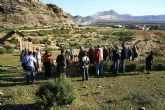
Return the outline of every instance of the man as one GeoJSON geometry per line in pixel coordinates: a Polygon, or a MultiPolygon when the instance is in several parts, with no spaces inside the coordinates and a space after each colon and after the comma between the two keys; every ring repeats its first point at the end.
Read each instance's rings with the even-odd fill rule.
{"type": "Polygon", "coordinates": [[[118,47],[116,47],[113,51],[113,65],[114,69],[113,73],[116,77],[118,74],[118,62],[119,58],[118,47]]]}
{"type": "Polygon", "coordinates": [[[96,67],[96,75],[99,76],[99,75],[103,76],[103,52],[101,48],[100,49],[100,45],[98,45],[97,49],[95,51],[95,58],[94,56],[96,67]]]}
{"type": "Polygon", "coordinates": [[[149,52],[151,53],[146,57],[146,66],[147,74],[151,74],[150,73],[149,71],[151,71],[151,69],[153,62],[153,51],[149,52]]]}
{"type": "Polygon", "coordinates": [[[90,61],[88,55],[87,57],[87,52],[85,50],[84,55],[82,58],[82,63],[83,61],[82,67],[83,73],[82,78],[83,82],[84,80],[88,80],[89,74],[88,69],[89,71],[89,67],[90,61]]]}
{"type": "Polygon", "coordinates": [[[26,78],[28,83],[31,79],[32,83],[34,83],[35,79],[35,66],[37,62],[37,61],[33,56],[31,51],[28,52],[28,53],[26,67],[27,65],[27,71],[26,78]]]}
{"type": "Polygon", "coordinates": [[[58,77],[59,76],[61,76],[59,75],[65,72],[66,65],[66,61],[64,53],[64,51],[61,51],[61,54],[57,56],[56,60],[57,66],[58,77]]]}
{"type": "Polygon", "coordinates": [[[35,56],[37,60],[37,72],[41,72],[42,71],[41,58],[42,58],[41,53],[39,49],[40,48],[36,48],[35,56]]]}
{"type": "Polygon", "coordinates": [[[121,62],[120,62],[122,70],[122,73],[125,73],[125,65],[126,53],[126,49],[124,45],[125,44],[122,44],[121,57],[121,62]]]}
{"type": "Polygon", "coordinates": [[[74,48],[72,46],[70,49],[70,56],[71,60],[73,60],[74,52],[74,48]]]}

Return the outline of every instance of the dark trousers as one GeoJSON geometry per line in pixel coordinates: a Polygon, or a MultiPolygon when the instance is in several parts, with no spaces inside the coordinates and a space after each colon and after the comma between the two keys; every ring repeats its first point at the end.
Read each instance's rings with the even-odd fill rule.
{"type": "Polygon", "coordinates": [[[45,71],[45,75],[46,77],[50,77],[51,75],[51,63],[49,62],[44,62],[45,71]]]}
{"type": "Polygon", "coordinates": [[[61,66],[57,65],[57,74],[58,72],[57,77],[60,77],[61,74],[65,74],[65,71],[64,66],[61,66]]]}
{"type": "Polygon", "coordinates": [[[122,73],[125,73],[125,59],[121,59],[121,62],[120,62],[122,73]]]}
{"type": "Polygon", "coordinates": [[[118,61],[114,61],[113,64],[113,69],[114,67],[113,74],[117,75],[118,73],[118,61]]]}
{"type": "Polygon", "coordinates": [[[28,83],[31,79],[32,83],[35,81],[35,67],[29,66],[27,66],[26,80],[28,83]]]}
{"type": "Polygon", "coordinates": [[[89,74],[89,72],[88,69],[89,71],[88,67],[83,67],[85,68],[81,67],[82,73],[82,80],[88,80],[89,74]]]}

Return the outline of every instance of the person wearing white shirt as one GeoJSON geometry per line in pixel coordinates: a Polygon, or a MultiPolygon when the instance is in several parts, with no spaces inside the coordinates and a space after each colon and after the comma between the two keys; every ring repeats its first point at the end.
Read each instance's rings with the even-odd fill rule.
{"type": "Polygon", "coordinates": [[[35,79],[35,66],[37,62],[36,58],[34,57],[33,56],[31,51],[28,52],[28,53],[26,67],[27,65],[27,70],[26,79],[28,83],[31,79],[32,83],[34,83],[35,79]]]}
{"type": "Polygon", "coordinates": [[[90,61],[88,55],[87,57],[87,52],[85,50],[84,55],[82,58],[82,67],[81,67],[83,71],[82,80],[85,81],[83,80],[88,80],[89,74],[88,70],[89,72],[89,67],[90,61]]]}
{"type": "Polygon", "coordinates": [[[35,55],[37,62],[37,72],[41,72],[42,71],[42,67],[41,58],[42,58],[41,53],[39,49],[40,48],[36,48],[36,52],[35,55]]]}

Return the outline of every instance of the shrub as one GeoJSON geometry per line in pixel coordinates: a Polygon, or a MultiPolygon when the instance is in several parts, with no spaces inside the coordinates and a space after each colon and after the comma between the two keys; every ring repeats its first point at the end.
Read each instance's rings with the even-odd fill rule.
{"type": "Polygon", "coordinates": [[[2,54],[6,53],[6,49],[4,47],[0,47],[0,54],[2,54]]]}
{"type": "Polygon", "coordinates": [[[144,107],[149,106],[153,106],[154,104],[154,102],[150,95],[142,91],[136,91],[131,93],[126,97],[122,99],[125,100],[129,100],[131,103],[140,105],[141,106],[146,106],[144,107]]]}
{"type": "Polygon", "coordinates": [[[40,87],[36,94],[38,96],[37,100],[37,104],[40,108],[41,109],[45,110],[47,108],[51,108],[56,106],[57,105],[61,105],[70,104],[75,100],[76,96],[74,90],[74,88],[71,83],[70,80],[63,76],[60,77],[60,78],[53,80],[49,81],[49,83],[45,85],[40,87]]]}
{"type": "Polygon", "coordinates": [[[6,53],[9,54],[14,52],[14,48],[10,46],[5,46],[6,50],[6,53]]]}
{"type": "Polygon", "coordinates": [[[136,66],[138,65],[134,63],[130,63],[132,64],[126,65],[126,72],[132,72],[136,71],[136,66]]]}
{"type": "Polygon", "coordinates": [[[144,72],[145,68],[145,64],[140,64],[136,66],[136,71],[144,72]]]}
{"type": "Polygon", "coordinates": [[[161,71],[165,70],[165,64],[160,63],[158,64],[153,64],[152,69],[154,71],[161,71]]]}

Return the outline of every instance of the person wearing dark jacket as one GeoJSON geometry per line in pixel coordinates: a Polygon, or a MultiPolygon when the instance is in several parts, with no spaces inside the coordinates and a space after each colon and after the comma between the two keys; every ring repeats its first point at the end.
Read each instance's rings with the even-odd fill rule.
{"type": "Polygon", "coordinates": [[[122,73],[125,73],[125,65],[126,53],[126,49],[123,43],[121,53],[121,62],[120,62],[122,69],[122,73]]]}
{"type": "Polygon", "coordinates": [[[131,61],[132,53],[132,52],[129,46],[127,52],[127,57],[129,61],[131,61]]]}
{"type": "Polygon", "coordinates": [[[112,57],[113,63],[113,67],[114,69],[113,74],[117,76],[118,72],[118,64],[119,66],[118,62],[119,58],[118,47],[116,47],[113,51],[113,59],[112,57]]]}
{"type": "Polygon", "coordinates": [[[66,65],[66,61],[64,53],[64,51],[61,51],[61,54],[57,56],[56,60],[57,66],[58,77],[59,76],[61,76],[59,75],[65,72],[66,65]]]}
{"type": "Polygon", "coordinates": [[[150,73],[149,71],[151,71],[151,69],[153,62],[153,51],[149,52],[151,53],[146,57],[146,66],[147,74],[151,74],[150,73]]]}
{"type": "Polygon", "coordinates": [[[88,54],[90,61],[90,63],[93,64],[94,63],[94,59],[93,61],[94,57],[93,59],[94,53],[95,52],[93,48],[94,47],[90,47],[89,52],[88,50],[88,54]]]}

